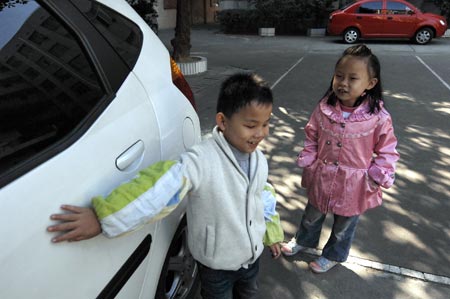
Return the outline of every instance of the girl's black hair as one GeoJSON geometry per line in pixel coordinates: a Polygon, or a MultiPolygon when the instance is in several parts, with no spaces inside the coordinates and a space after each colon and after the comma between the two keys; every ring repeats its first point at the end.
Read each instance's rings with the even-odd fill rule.
{"type": "MultiPolygon", "coordinates": [[[[381,108],[381,102],[385,102],[382,96],[381,69],[380,64],[378,59],[366,45],[362,44],[358,45],[352,46],[345,50],[337,62],[335,68],[338,66],[342,59],[346,56],[350,56],[359,57],[367,60],[369,74],[371,78],[377,78],[378,81],[374,87],[370,90],[366,90],[364,95],[360,96],[355,103],[354,107],[358,106],[367,99],[369,103],[369,113],[373,114],[378,112],[381,108]]],[[[332,90],[333,78],[325,95],[329,95],[327,102],[330,105],[335,106],[338,100],[337,96],[336,96],[332,90]]]]}
{"type": "Polygon", "coordinates": [[[226,117],[231,118],[231,116],[242,108],[248,105],[252,102],[255,102],[259,104],[273,104],[273,97],[271,89],[261,77],[252,73],[238,73],[231,76],[223,82],[220,91],[217,104],[217,113],[222,112],[226,117]]]}

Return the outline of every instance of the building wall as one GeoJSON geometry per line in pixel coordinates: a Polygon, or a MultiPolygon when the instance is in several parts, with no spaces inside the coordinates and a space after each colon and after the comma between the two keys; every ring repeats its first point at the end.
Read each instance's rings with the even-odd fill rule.
{"type": "MultiPolygon", "coordinates": [[[[215,22],[215,16],[216,12],[219,8],[219,0],[187,0],[191,2],[191,20],[192,24],[207,24],[215,22]]],[[[160,29],[175,28],[176,22],[176,0],[158,0],[157,6],[155,7],[158,13],[158,24],[160,29]]]]}
{"type": "Polygon", "coordinates": [[[155,7],[158,14],[158,25],[160,29],[175,28],[176,22],[176,9],[174,8],[164,8],[168,6],[167,5],[167,4],[171,4],[173,5],[168,5],[170,7],[175,7],[176,7],[176,0],[175,2],[175,6],[173,4],[174,3],[166,3],[166,5],[165,6],[165,0],[158,0],[157,3],[156,7],[155,7]]]}
{"type": "Polygon", "coordinates": [[[249,2],[246,0],[220,0],[219,6],[220,8],[220,10],[231,9],[246,9],[250,7],[249,2]]]}

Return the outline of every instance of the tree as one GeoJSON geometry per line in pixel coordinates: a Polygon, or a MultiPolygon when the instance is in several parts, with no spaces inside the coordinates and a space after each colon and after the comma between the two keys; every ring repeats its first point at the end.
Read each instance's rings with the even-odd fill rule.
{"type": "Polygon", "coordinates": [[[10,8],[8,7],[13,7],[17,4],[25,4],[29,1],[27,0],[0,0],[0,11],[2,11],[5,7],[10,8]]]}
{"type": "MultiPolygon", "coordinates": [[[[190,34],[191,26],[190,22],[191,14],[191,0],[177,0],[177,6],[175,36],[171,41],[171,44],[173,48],[172,56],[175,61],[182,62],[190,61],[190,51],[191,47],[190,40],[190,34]]],[[[157,4],[157,0],[126,0],[135,10],[151,27],[157,33],[157,26],[155,30],[152,18],[158,15],[153,6],[157,4]]],[[[7,1],[5,0],[0,0],[1,1],[7,1]]]]}
{"type": "Polygon", "coordinates": [[[434,2],[437,4],[441,11],[441,15],[443,15],[447,20],[448,23],[450,20],[450,0],[441,0],[437,1],[437,0],[434,2]]]}
{"type": "Polygon", "coordinates": [[[158,31],[158,24],[157,19],[158,15],[156,10],[153,6],[157,5],[157,0],[127,0],[127,1],[130,5],[146,22],[155,33],[159,32],[158,31]]]}
{"type": "Polygon", "coordinates": [[[177,0],[176,26],[175,29],[175,37],[171,40],[171,44],[173,48],[172,56],[175,61],[180,62],[185,62],[190,60],[190,51],[191,47],[190,40],[191,23],[190,25],[191,7],[191,0],[177,0]]]}

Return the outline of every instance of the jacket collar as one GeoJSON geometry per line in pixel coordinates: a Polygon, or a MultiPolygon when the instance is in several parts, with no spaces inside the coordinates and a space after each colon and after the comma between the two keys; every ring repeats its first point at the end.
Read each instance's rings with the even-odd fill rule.
{"type": "MultiPolygon", "coordinates": [[[[212,134],[214,139],[216,143],[227,157],[234,165],[244,176],[247,180],[248,178],[246,174],[245,174],[239,165],[234,154],[233,153],[230,146],[231,146],[225,138],[223,134],[219,129],[218,126],[214,126],[212,134]]],[[[250,154],[250,177],[253,178],[255,170],[255,163],[257,159],[257,153],[256,155],[257,150],[256,150],[250,154]]]]}
{"type": "MultiPolygon", "coordinates": [[[[319,105],[321,112],[325,115],[330,119],[338,123],[342,123],[346,121],[353,122],[359,122],[371,119],[374,115],[369,113],[369,103],[367,99],[357,107],[349,117],[349,118],[345,120],[342,114],[342,110],[339,104],[332,106],[327,104],[327,100],[329,95],[328,95],[321,100],[319,105]]],[[[382,108],[382,103],[380,103],[380,104],[382,108]]]]}

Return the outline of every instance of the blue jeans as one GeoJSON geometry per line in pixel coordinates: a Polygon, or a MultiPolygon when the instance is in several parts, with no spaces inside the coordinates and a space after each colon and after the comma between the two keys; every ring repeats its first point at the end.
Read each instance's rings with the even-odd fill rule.
{"type": "Polygon", "coordinates": [[[212,269],[199,263],[200,267],[201,295],[203,299],[246,299],[255,298],[258,290],[257,275],[259,271],[259,258],[255,263],[249,265],[248,269],[242,268],[236,271],[218,270],[212,269]]]}
{"type": "MultiPolygon", "coordinates": [[[[334,221],[331,234],[322,252],[322,256],[332,261],[343,262],[347,260],[359,218],[359,215],[347,217],[334,214],[334,221]]],[[[314,248],[318,245],[323,223],[327,215],[321,212],[313,206],[308,203],[301,221],[299,229],[296,235],[296,240],[298,244],[307,247],[314,248]]]]}

